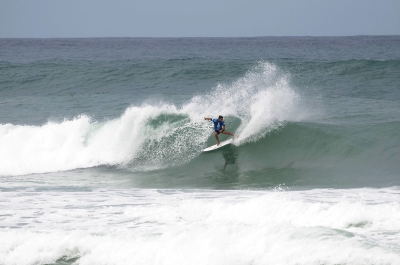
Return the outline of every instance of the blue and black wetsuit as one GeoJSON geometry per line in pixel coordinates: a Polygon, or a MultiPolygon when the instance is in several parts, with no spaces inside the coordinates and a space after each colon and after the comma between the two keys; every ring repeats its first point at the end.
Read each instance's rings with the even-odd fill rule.
{"type": "Polygon", "coordinates": [[[219,118],[212,118],[212,122],[214,123],[214,127],[215,133],[216,131],[219,135],[220,132],[219,131],[223,128],[221,127],[225,126],[225,122],[223,121],[221,122],[217,119],[219,118]]]}

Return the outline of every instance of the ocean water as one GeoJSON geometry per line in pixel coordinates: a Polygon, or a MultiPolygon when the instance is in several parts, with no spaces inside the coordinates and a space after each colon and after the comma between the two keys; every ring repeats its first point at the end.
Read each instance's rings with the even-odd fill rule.
{"type": "Polygon", "coordinates": [[[357,36],[351,37],[176,38],[22,39],[0,39],[0,264],[30,265],[45,264],[346,264],[400,264],[400,36],[357,36]],[[240,135],[232,144],[209,153],[201,153],[202,149],[216,143],[211,123],[203,118],[224,115],[228,131],[240,135]]]}

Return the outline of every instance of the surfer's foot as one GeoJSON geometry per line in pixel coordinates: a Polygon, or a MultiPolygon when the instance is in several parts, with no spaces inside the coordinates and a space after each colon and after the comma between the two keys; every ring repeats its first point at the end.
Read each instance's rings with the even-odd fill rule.
{"type": "Polygon", "coordinates": [[[219,144],[221,143],[217,143],[217,146],[221,145],[219,144]]]}

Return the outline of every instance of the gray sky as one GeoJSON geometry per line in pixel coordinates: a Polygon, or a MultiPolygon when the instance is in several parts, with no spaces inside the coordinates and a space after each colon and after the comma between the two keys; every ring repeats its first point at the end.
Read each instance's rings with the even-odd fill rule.
{"type": "Polygon", "coordinates": [[[241,37],[264,36],[337,36],[360,35],[400,35],[400,0],[243,0],[119,0],[0,0],[0,38],[20,37],[37,38],[72,37],[241,37]]]}

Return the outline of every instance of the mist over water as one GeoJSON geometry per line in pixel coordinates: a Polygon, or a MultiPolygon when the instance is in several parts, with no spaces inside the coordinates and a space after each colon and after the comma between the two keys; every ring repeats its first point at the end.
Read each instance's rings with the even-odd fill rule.
{"type": "MultiPolygon", "coordinates": [[[[400,103],[400,49],[398,36],[325,38],[267,38],[111,39],[0,40],[0,264],[14,265],[61,264],[180,264],[395,264],[400,260],[399,160],[400,103]],[[231,145],[203,154],[202,149],[216,143],[211,122],[203,118],[223,115],[228,131],[239,135],[231,145]]],[[[221,140],[229,139],[227,135],[220,135],[221,140]]]]}

